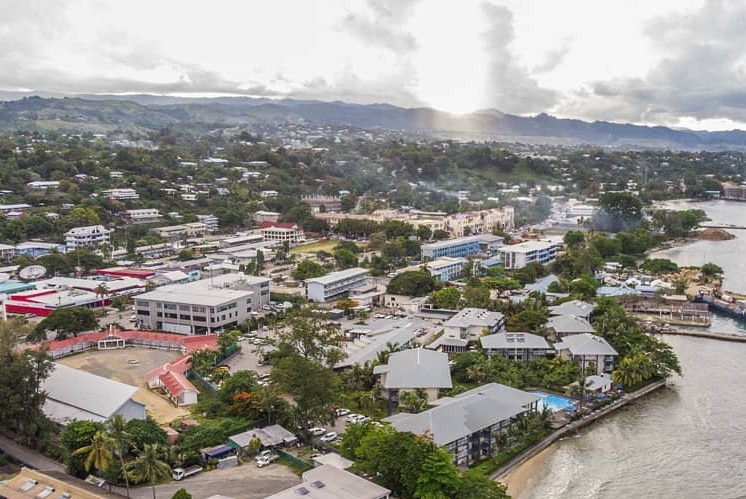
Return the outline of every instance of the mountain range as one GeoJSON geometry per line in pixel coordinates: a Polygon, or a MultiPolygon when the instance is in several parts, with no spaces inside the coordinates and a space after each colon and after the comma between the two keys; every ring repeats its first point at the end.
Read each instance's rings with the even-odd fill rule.
{"type": "MultiPolygon", "coordinates": [[[[463,140],[488,140],[525,143],[580,144],[625,148],[661,148],[695,150],[746,150],[746,132],[738,130],[719,132],[697,131],[656,126],[642,126],[601,121],[589,122],[573,119],[563,119],[544,114],[529,117],[505,114],[495,110],[485,110],[463,115],[455,115],[429,108],[404,108],[386,104],[357,104],[308,100],[252,98],[248,97],[186,98],[143,94],[139,95],[84,95],[72,97],[44,97],[34,96],[0,102],[0,130],[44,130],[89,131],[103,133],[116,130],[155,130],[171,125],[183,125],[213,128],[257,125],[304,124],[310,126],[346,126],[365,129],[391,130],[412,134],[463,140]]],[[[9,94],[0,94],[0,98],[10,98],[9,94]]]]}

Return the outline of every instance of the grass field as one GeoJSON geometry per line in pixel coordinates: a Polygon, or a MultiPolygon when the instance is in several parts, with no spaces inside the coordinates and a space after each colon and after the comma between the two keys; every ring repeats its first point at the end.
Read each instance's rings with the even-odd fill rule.
{"type": "Polygon", "coordinates": [[[307,253],[316,253],[320,251],[325,251],[333,254],[333,249],[340,243],[335,240],[328,240],[323,242],[317,242],[296,246],[290,249],[290,253],[294,254],[307,253]]]}
{"type": "Polygon", "coordinates": [[[145,373],[152,369],[175,359],[180,356],[180,352],[131,347],[123,349],[102,351],[92,350],[57,360],[59,363],[110,379],[138,387],[133,399],[146,404],[148,414],[161,424],[166,424],[178,418],[183,417],[189,414],[188,410],[174,406],[172,402],[161,394],[148,388],[145,378],[145,373]],[[140,364],[130,364],[128,360],[138,360],[140,364]]]}

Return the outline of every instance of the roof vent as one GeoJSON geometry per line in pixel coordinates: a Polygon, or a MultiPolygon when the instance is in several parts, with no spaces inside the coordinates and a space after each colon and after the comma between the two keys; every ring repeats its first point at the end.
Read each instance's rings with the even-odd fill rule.
{"type": "Polygon", "coordinates": [[[25,492],[29,490],[39,483],[34,479],[29,479],[24,485],[19,488],[20,492],[25,492]]]}
{"type": "Polygon", "coordinates": [[[310,493],[310,492],[307,488],[303,487],[298,487],[300,488],[295,489],[295,493],[301,495],[306,495],[310,493]]]}
{"type": "Polygon", "coordinates": [[[325,483],[323,481],[319,480],[318,480],[311,483],[311,486],[318,489],[325,487],[325,483]]]}

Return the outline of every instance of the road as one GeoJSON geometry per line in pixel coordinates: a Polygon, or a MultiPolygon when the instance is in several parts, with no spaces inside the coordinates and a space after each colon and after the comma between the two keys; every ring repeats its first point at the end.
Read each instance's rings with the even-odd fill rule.
{"type": "MultiPolygon", "coordinates": [[[[194,499],[204,499],[216,495],[225,496],[236,499],[261,499],[301,483],[301,479],[287,467],[276,463],[263,468],[258,468],[251,462],[238,467],[204,472],[180,481],[175,481],[155,487],[157,497],[170,497],[181,488],[185,488],[194,499]]],[[[130,495],[132,499],[152,499],[152,489],[148,486],[132,488],[130,495]]],[[[123,489],[116,492],[124,493],[123,489]]]]}
{"type": "Polygon", "coordinates": [[[58,471],[65,472],[65,467],[61,464],[33,450],[20,445],[4,436],[0,436],[0,449],[10,456],[24,464],[40,471],[58,471]]]}

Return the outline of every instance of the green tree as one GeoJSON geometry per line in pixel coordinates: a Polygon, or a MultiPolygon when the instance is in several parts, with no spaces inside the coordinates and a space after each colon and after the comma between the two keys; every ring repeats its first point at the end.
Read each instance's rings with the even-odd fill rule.
{"type": "Polygon", "coordinates": [[[416,489],[414,495],[415,498],[443,497],[453,497],[459,482],[458,469],[454,466],[452,455],[444,449],[438,448],[427,455],[423,463],[421,471],[416,481],[416,489]]]}
{"type": "Polygon", "coordinates": [[[168,437],[166,433],[156,421],[149,416],[145,419],[132,419],[127,421],[125,429],[128,436],[127,444],[139,449],[143,448],[146,443],[154,443],[160,445],[168,445],[168,437]]]}
{"type": "Polygon", "coordinates": [[[450,309],[455,309],[458,305],[461,299],[461,293],[457,287],[449,286],[432,293],[432,299],[433,303],[437,308],[450,309]]]}
{"type": "Polygon", "coordinates": [[[71,335],[76,337],[78,333],[85,331],[89,331],[98,329],[98,321],[93,310],[85,307],[62,307],[54,310],[50,315],[45,318],[37,325],[29,339],[33,341],[44,341],[48,332],[52,331],[56,332],[56,339],[64,339],[71,335]]]}
{"type": "Polygon", "coordinates": [[[62,431],[60,435],[60,440],[62,445],[65,450],[67,472],[72,475],[80,478],[85,476],[85,459],[79,455],[73,456],[73,453],[79,449],[91,445],[94,436],[99,432],[103,431],[103,424],[94,422],[82,420],[76,420],[67,424],[62,431]]]}
{"type": "Polygon", "coordinates": [[[171,499],[193,499],[192,495],[188,493],[188,491],[184,488],[179,488],[173,495],[171,499]]]}
{"type": "Polygon", "coordinates": [[[172,472],[168,464],[162,460],[162,452],[160,447],[156,444],[146,444],[141,451],[137,459],[127,464],[126,470],[132,479],[137,483],[149,483],[152,489],[153,499],[156,499],[155,484],[169,477],[172,472]]]}
{"type": "Polygon", "coordinates": [[[114,444],[113,440],[109,437],[105,431],[99,431],[94,435],[90,444],[76,450],[72,454],[73,456],[84,455],[86,456],[84,463],[87,472],[94,468],[102,473],[106,471],[111,464],[114,457],[113,450],[114,444]]]}
{"type": "Polygon", "coordinates": [[[231,404],[234,398],[237,393],[246,392],[250,393],[254,391],[257,386],[257,380],[253,371],[246,370],[242,370],[234,373],[223,382],[218,393],[218,397],[224,404],[231,404]]]}
{"type": "Polygon", "coordinates": [[[334,250],[334,260],[335,258],[337,269],[342,270],[352,268],[358,266],[358,259],[356,255],[351,251],[347,249],[342,248],[334,250]]]}
{"type": "Polygon", "coordinates": [[[424,411],[428,406],[428,399],[427,394],[424,389],[419,388],[415,390],[402,392],[399,396],[399,409],[401,412],[414,413],[418,413],[424,411]]]}
{"type": "Polygon", "coordinates": [[[311,260],[306,259],[299,262],[296,268],[292,273],[292,277],[297,280],[304,280],[322,276],[328,273],[328,269],[324,266],[311,260]]]}
{"type": "Polygon", "coordinates": [[[609,192],[600,196],[598,202],[599,208],[597,213],[593,218],[596,229],[608,232],[615,232],[636,227],[640,222],[642,218],[642,203],[638,197],[630,193],[624,192],[609,192]]]}
{"type": "Polygon", "coordinates": [[[721,267],[713,263],[707,263],[701,266],[700,271],[702,275],[710,277],[715,277],[722,276],[724,272],[721,267]]]}
{"type": "Polygon", "coordinates": [[[124,475],[127,497],[129,499],[130,495],[129,481],[127,474],[124,470],[125,465],[124,460],[124,452],[133,441],[132,435],[127,431],[127,423],[121,415],[117,414],[105,424],[105,428],[114,452],[119,459],[122,473],[124,475]]]}
{"type": "Polygon", "coordinates": [[[475,498],[484,499],[510,499],[507,493],[504,485],[492,480],[488,477],[478,470],[467,470],[460,475],[453,499],[471,499],[475,498]]]}
{"type": "Polygon", "coordinates": [[[408,271],[397,275],[391,279],[387,288],[387,292],[391,294],[397,294],[416,297],[425,296],[430,293],[438,287],[438,283],[428,272],[422,271],[408,271]]]}
{"type": "Polygon", "coordinates": [[[490,290],[484,286],[467,286],[463,293],[463,298],[467,307],[483,308],[487,308],[490,306],[491,298],[490,290]]]}
{"type": "Polygon", "coordinates": [[[563,239],[564,243],[567,248],[574,248],[582,246],[585,244],[585,233],[581,231],[568,231],[565,235],[563,239]]]}

